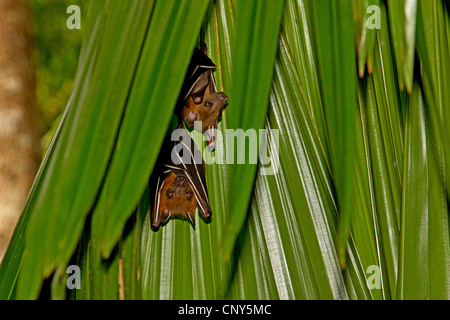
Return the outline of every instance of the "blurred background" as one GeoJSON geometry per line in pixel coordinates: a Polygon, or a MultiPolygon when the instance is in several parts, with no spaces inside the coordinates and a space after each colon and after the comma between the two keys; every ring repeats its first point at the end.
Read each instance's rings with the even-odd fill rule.
{"type": "Polygon", "coordinates": [[[90,0],[0,0],[0,7],[0,262],[7,247],[40,163],[73,88],[77,65],[78,56],[83,36],[83,23],[87,15],[90,0]],[[66,23],[71,14],[66,12],[69,5],[78,5],[81,11],[81,29],[68,29],[66,23]]]}

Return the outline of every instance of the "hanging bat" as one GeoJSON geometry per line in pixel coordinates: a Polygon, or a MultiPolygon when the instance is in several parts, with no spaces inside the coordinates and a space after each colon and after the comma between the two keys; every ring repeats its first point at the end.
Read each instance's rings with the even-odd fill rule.
{"type": "Polygon", "coordinates": [[[217,123],[223,109],[228,99],[224,92],[217,92],[215,80],[212,71],[216,66],[206,54],[206,45],[204,44],[201,50],[195,48],[180,97],[182,101],[179,101],[178,114],[184,121],[188,128],[192,128],[195,121],[202,122],[202,126],[197,126],[196,128],[206,133],[206,139],[209,141],[208,146],[210,150],[215,148],[215,137],[212,131],[208,131],[209,128],[217,129],[217,123]]]}
{"type": "Polygon", "coordinates": [[[208,85],[205,90],[203,100],[200,104],[195,103],[195,100],[190,95],[187,99],[181,110],[181,118],[183,118],[188,128],[192,128],[195,124],[196,129],[206,132],[209,148],[215,148],[215,137],[208,129],[217,129],[217,123],[224,107],[228,100],[228,97],[222,92],[213,92],[211,89],[211,85],[208,85]]]}
{"type": "Polygon", "coordinates": [[[207,191],[205,175],[205,168],[201,154],[196,147],[194,142],[184,128],[183,133],[179,141],[172,143],[173,149],[169,152],[163,154],[161,170],[157,179],[151,219],[152,227],[156,229],[170,218],[180,218],[189,220],[195,228],[195,210],[198,205],[199,212],[205,219],[209,219],[212,214],[207,191]],[[172,158],[172,154],[179,163],[175,164],[172,158]],[[171,157],[166,156],[171,153],[171,157]]]}

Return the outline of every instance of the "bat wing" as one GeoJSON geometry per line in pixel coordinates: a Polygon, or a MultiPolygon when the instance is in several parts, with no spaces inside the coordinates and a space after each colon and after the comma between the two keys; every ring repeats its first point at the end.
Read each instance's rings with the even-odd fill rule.
{"type": "Polygon", "coordinates": [[[180,97],[183,97],[183,101],[190,95],[194,92],[196,93],[201,92],[212,80],[214,83],[214,87],[216,87],[214,78],[212,74],[212,70],[217,67],[208,56],[200,49],[195,48],[187,71],[187,75],[184,83],[182,89],[180,97]]]}
{"type": "Polygon", "coordinates": [[[174,170],[174,172],[181,172],[185,174],[189,181],[195,194],[200,212],[205,219],[209,219],[211,217],[212,213],[209,200],[206,182],[205,167],[203,158],[194,141],[190,137],[187,131],[183,128],[184,132],[182,141],[176,142],[178,148],[174,149],[179,160],[180,164],[177,165],[173,164],[165,166],[169,169],[174,170]],[[187,151],[187,156],[183,154],[187,151]],[[184,162],[183,159],[189,160],[184,162]]]}
{"type": "Polygon", "coordinates": [[[156,184],[153,207],[151,217],[151,223],[152,227],[156,228],[160,228],[159,227],[161,223],[161,218],[160,203],[161,199],[160,197],[163,184],[161,180],[161,177],[158,177],[157,184],[156,184]]]}

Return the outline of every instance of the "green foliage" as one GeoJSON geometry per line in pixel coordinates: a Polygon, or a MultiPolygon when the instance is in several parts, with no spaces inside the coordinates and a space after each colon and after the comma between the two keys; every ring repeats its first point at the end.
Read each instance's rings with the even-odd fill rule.
{"type": "MultiPolygon", "coordinates": [[[[443,71],[450,61],[450,15],[443,1],[413,0],[391,1],[348,0],[284,1],[108,1],[91,4],[74,90],[45,157],[0,270],[0,298],[32,298],[44,293],[43,281],[51,282],[51,298],[91,299],[450,299],[449,185],[449,135],[450,119],[448,111],[450,74],[443,71]],[[207,181],[213,213],[210,223],[200,220],[195,228],[183,220],[173,220],[156,232],[150,228],[148,180],[169,125],[193,47],[201,41],[208,43],[208,54],[217,65],[215,76],[218,88],[231,96],[218,129],[254,128],[279,129],[280,136],[269,130],[267,147],[273,159],[278,157],[280,165],[275,175],[262,175],[264,165],[207,164],[207,181]],[[66,292],[66,266],[75,263],[82,269],[82,289],[66,292]],[[368,4],[380,6],[380,30],[364,30],[368,4]]],[[[226,138],[210,156],[223,161],[230,151],[226,138]]]]}
{"type": "Polygon", "coordinates": [[[73,89],[77,64],[90,0],[34,0],[30,2],[33,15],[33,35],[36,47],[35,59],[37,78],[36,94],[42,122],[44,137],[42,143],[44,152],[47,147],[58,123],[59,119],[73,89]],[[66,12],[69,5],[79,5],[81,13],[81,29],[69,30],[66,25],[66,21],[69,16],[66,12]]]}

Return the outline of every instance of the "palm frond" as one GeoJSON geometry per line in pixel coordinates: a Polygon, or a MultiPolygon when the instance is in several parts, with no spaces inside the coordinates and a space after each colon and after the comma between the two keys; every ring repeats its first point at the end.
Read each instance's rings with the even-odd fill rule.
{"type": "MultiPolygon", "coordinates": [[[[75,88],[31,191],[11,243],[0,268],[0,299],[35,299],[46,290],[55,299],[450,299],[449,181],[450,163],[449,129],[450,74],[444,70],[450,61],[450,14],[446,1],[406,0],[165,1],[92,1],[80,58],[75,88]],[[155,232],[150,226],[149,179],[168,129],[193,48],[205,41],[209,55],[217,66],[214,74],[218,89],[231,97],[219,124],[223,140],[212,153],[205,152],[207,182],[213,214],[211,221],[201,221],[195,226],[175,218],[155,232]],[[230,164],[225,161],[237,153],[225,129],[267,129],[260,141],[270,163],[230,164]],[[81,270],[81,290],[66,290],[67,266],[76,264],[81,270]],[[368,6],[379,8],[379,29],[367,29],[368,6]],[[275,174],[266,174],[271,165],[275,174]]],[[[201,133],[191,132],[199,147],[203,145],[201,133]]]]}

